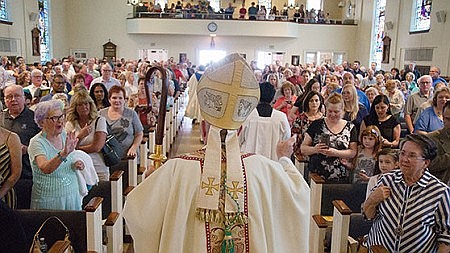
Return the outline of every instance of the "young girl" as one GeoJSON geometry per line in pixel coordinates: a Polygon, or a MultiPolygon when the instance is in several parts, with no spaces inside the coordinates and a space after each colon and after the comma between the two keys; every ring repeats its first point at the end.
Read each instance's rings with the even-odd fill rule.
{"type": "Polygon", "coordinates": [[[376,156],[381,148],[381,135],[379,129],[373,125],[366,128],[361,134],[361,144],[358,149],[358,153],[354,159],[352,163],[344,161],[349,169],[353,169],[353,176],[352,183],[364,183],[368,182],[371,176],[375,175],[376,161],[376,156]]]}
{"type": "Polygon", "coordinates": [[[378,154],[378,169],[382,172],[371,177],[370,178],[367,186],[366,199],[367,199],[370,194],[380,178],[382,177],[382,175],[392,171],[398,168],[399,155],[397,151],[393,149],[387,148],[383,148],[378,154]]]}

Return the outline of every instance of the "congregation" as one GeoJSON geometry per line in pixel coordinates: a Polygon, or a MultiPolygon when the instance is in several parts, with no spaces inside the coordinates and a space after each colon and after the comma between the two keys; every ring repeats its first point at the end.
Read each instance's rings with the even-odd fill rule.
{"type": "Polygon", "coordinates": [[[179,1],[172,3],[170,7],[166,4],[163,8],[159,3],[149,2],[143,2],[141,6],[137,6],[134,15],[137,17],[160,17],[193,19],[230,19],[249,20],[288,21],[288,20],[300,23],[310,23],[329,24],[335,21],[330,19],[328,14],[324,10],[306,9],[304,4],[294,6],[285,4],[280,10],[274,5],[267,9],[266,6],[257,4],[253,1],[247,9],[244,2],[240,8],[235,7],[231,1],[226,8],[215,9],[211,6],[209,1],[200,1],[196,4],[186,3],[179,1]],[[236,18],[233,17],[236,11],[236,18]]]}
{"type": "MultiPolygon", "coordinates": [[[[249,63],[260,89],[260,101],[239,130],[239,142],[242,152],[259,154],[277,161],[277,143],[295,136],[292,159],[304,165],[303,177],[308,183],[313,172],[328,183],[349,184],[367,184],[367,201],[363,206],[368,218],[375,218],[377,206],[391,194],[402,194],[409,189],[393,189],[404,171],[422,161],[424,166],[406,185],[417,183],[424,185],[429,182],[445,196],[435,201],[441,204],[431,211],[440,221],[430,239],[437,240],[435,244],[413,244],[433,252],[444,244],[448,250],[450,239],[450,200],[449,196],[450,176],[450,89],[446,78],[442,77],[438,66],[432,66],[427,73],[421,73],[413,62],[403,69],[381,70],[374,61],[367,68],[356,60],[351,63],[344,60],[341,64],[309,64],[289,65],[278,61],[259,70],[255,60],[249,63]]],[[[139,157],[138,149],[144,135],[155,126],[162,86],[161,72],[146,80],[147,71],[154,65],[165,67],[168,78],[168,99],[166,107],[171,107],[183,91],[190,95],[185,115],[195,123],[201,124],[202,134],[198,137],[206,143],[208,133],[198,104],[201,99],[196,93],[198,83],[208,66],[196,66],[189,61],[176,63],[172,57],[166,61],[152,63],[144,59],[134,60],[108,58],[80,61],[71,56],[60,59],[54,59],[44,64],[27,65],[21,56],[14,59],[1,58],[0,79],[2,115],[0,121],[0,144],[3,150],[1,160],[7,159],[6,165],[0,168],[1,176],[0,198],[12,209],[37,209],[82,210],[82,197],[76,171],[89,169],[87,159],[91,161],[93,182],[107,181],[114,169],[106,164],[101,152],[108,135],[112,134],[118,139],[122,149],[122,157],[139,157]],[[75,155],[77,150],[87,153],[88,158],[75,155]]],[[[383,220],[373,225],[376,230],[369,235],[369,243],[380,244],[391,250],[407,246],[392,245],[391,239],[383,239],[382,232],[391,226],[390,221],[383,220]]],[[[432,195],[424,190],[423,198],[432,195]]],[[[381,212],[386,213],[388,208],[382,207],[381,212]]]]}

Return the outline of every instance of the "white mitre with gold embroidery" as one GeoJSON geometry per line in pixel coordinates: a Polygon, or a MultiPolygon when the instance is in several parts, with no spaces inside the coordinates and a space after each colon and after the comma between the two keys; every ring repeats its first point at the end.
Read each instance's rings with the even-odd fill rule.
{"type": "Polygon", "coordinates": [[[224,218],[218,212],[221,176],[221,142],[220,133],[221,129],[229,130],[225,139],[226,161],[226,173],[225,188],[227,193],[225,200],[225,213],[230,214],[241,213],[244,206],[244,175],[236,129],[238,129],[259,102],[259,86],[251,68],[239,54],[231,54],[208,68],[203,75],[198,85],[197,94],[203,118],[211,125],[208,136],[203,169],[197,202],[197,210],[200,218],[212,222],[219,222],[224,218]]]}

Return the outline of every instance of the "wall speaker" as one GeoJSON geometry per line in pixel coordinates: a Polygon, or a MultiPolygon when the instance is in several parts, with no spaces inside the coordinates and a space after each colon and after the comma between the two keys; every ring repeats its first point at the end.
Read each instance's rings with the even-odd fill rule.
{"type": "Polygon", "coordinates": [[[445,23],[446,21],[446,11],[444,10],[440,10],[442,11],[437,11],[436,14],[437,19],[438,23],[445,23]]]}
{"type": "Polygon", "coordinates": [[[386,30],[392,30],[394,26],[393,22],[391,21],[389,21],[385,23],[386,30]]]}
{"type": "Polygon", "coordinates": [[[30,12],[29,15],[29,20],[30,22],[34,22],[37,21],[37,20],[39,16],[39,14],[35,12],[30,12]]]}

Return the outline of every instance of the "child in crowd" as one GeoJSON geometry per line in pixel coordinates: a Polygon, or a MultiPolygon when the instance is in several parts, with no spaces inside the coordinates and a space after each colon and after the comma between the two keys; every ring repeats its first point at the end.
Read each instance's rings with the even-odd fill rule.
{"type": "Polygon", "coordinates": [[[390,172],[396,169],[398,169],[398,165],[399,157],[398,151],[390,148],[383,148],[378,154],[378,169],[382,172],[378,174],[371,177],[370,178],[367,187],[366,199],[367,199],[371,192],[372,192],[378,181],[382,176],[382,175],[390,172]]]}
{"type": "Polygon", "coordinates": [[[381,148],[381,134],[379,130],[376,126],[371,125],[362,131],[361,136],[361,144],[358,149],[358,153],[352,162],[344,161],[344,165],[351,170],[353,170],[353,176],[352,183],[367,183],[371,176],[375,175],[376,162],[376,158],[377,154],[381,148]]]}

